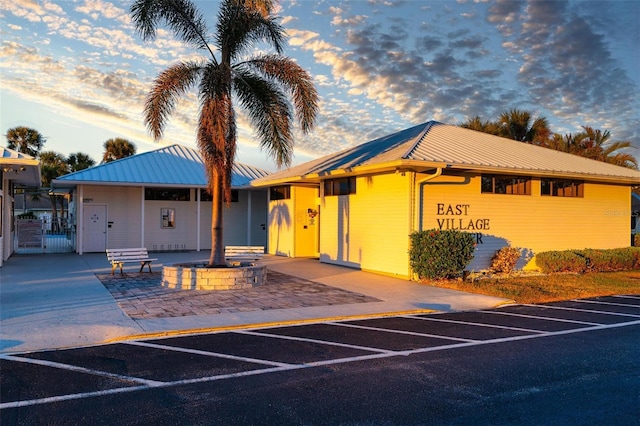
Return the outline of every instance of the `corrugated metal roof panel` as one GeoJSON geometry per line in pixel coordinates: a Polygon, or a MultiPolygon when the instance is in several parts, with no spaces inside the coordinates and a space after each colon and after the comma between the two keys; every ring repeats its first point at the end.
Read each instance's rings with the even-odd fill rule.
{"type": "Polygon", "coordinates": [[[0,147],[0,159],[12,159],[31,160],[35,160],[35,158],[26,154],[4,147],[0,147]]]}
{"type": "Polygon", "coordinates": [[[328,156],[255,180],[254,184],[265,185],[272,181],[294,180],[309,175],[321,175],[338,170],[346,170],[359,166],[381,165],[401,160],[410,160],[432,165],[449,165],[470,169],[500,169],[514,171],[520,170],[524,173],[546,173],[558,175],[582,175],[586,178],[619,178],[640,182],[640,172],[626,168],[488,134],[456,126],[430,121],[328,156]]]}
{"type": "MultiPolygon", "coordinates": [[[[173,186],[177,185],[199,187],[205,187],[207,183],[203,161],[197,150],[176,144],[164,148],[139,154],[62,176],[55,180],[53,184],[80,183],[98,183],[110,185],[117,184],[133,184],[161,186],[173,186]]],[[[269,172],[252,166],[236,163],[233,168],[232,179],[232,187],[237,188],[248,186],[253,179],[266,176],[269,172]]]]}

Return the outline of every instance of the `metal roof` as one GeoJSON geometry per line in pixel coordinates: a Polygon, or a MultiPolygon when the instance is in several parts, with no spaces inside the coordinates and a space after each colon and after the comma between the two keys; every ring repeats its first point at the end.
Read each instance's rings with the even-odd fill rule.
{"type": "Polygon", "coordinates": [[[265,186],[272,184],[317,179],[345,173],[355,174],[387,169],[405,169],[422,170],[439,167],[452,169],[514,174],[523,173],[527,174],[592,180],[613,181],[626,184],[640,184],[640,172],[627,168],[484,133],[452,125],[431,121],[367,142],[361,145],[284,170],[254,181],[254,185],[265,186]]]}
{"type": "Polygon", "coordinates": [[[26,154],[4,147],[0,147],[0,164],[2,167],[3,175],[8,179],[25,186],[33,186],[37,187],[41,185],[40,168],[40,162],[35,158],[26,154]]]}
{"type": "MultiPolygon", "coordinates": [[[[190,187],[207,187],[207,181],[202,158],[197,150],[176,144],[173,145],[106,163],[59,177],[53,181],[55,187],[65,187],[86,184],[141,186],[190,187]]],[[[232,188],[239,188],[249,187],[254,179],[266,176],[269,172],[255,167],[236,162],[233,167],[232,178],[232,188]]]]}

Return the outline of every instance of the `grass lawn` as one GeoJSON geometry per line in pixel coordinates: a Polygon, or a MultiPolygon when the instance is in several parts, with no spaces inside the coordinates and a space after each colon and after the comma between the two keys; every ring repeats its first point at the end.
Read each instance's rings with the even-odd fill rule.
{"type": "Polygon", "coordinates": [[[640,294],[640,270],[619,272],[576,274],[529,275],[500,278],[471,278],[464,281],[460,280],[425,281],[426,284],[469,292],[495,296],[514,300],[518,303],[541,303],[562,300],[619,294],[640,294]]]}

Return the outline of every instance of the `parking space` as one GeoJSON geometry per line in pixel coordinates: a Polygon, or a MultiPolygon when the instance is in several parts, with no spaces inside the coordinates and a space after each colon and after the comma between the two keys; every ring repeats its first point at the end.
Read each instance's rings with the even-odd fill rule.
{"type": "Polygon", "coordinates": [[[544,338],[562,334],[594,331],[640,324],[640,296],[629,295],[587,299],[537,305],[514,305],[488,310],[452,313],[411,315],[256,328],[213,333],[130,341],[106,345],[0,356],[0,409],[10,409],[75,399],[98,398],[108,395],[223,380],[232,380],[242,377],[306,369],[322,365],[346,364],[364,360],[408,356],[414,353],[472,347],[476,345],[497,345],[516,340],[544,338]]]}

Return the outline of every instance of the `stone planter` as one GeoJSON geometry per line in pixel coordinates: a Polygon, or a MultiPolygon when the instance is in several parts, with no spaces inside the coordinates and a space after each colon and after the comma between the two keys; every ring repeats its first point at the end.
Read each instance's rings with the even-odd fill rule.
{"type": "Polygon", "coordinates": [[[164,266],[162,273],[162,286],[173,289],[190,290],[227,290],[249,288],[259,286],[265,284],[267,279],[267,270],[266,266],[252,263],[244,263],[226,268],[206,268],[204,264],[191,264],[178,264],[170,266],[164,266]]]}

